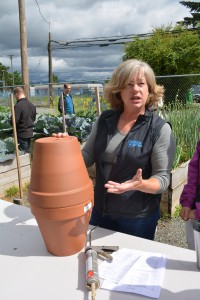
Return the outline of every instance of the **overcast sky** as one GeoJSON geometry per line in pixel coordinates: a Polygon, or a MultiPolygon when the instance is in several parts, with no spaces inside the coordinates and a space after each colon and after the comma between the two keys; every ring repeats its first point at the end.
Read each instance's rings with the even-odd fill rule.
{"type": "MultiPolygon", "coordinates": [[[[163,25],[173,25],[187,16],[191,16],[189,9],[180,4],[178,0],[81,0],[25,0],[26,27],[27,33],[28,61],[30,76],[30,81],[37,83],[48,82],[48,54],[47,47],[49,30],[50,30],[53,42],[52,41],[53,73],[58,76],[60,82],[101,81],[107,79],[111,74],[113,70],[121,61],[123,54],[123,45],[110,45],[106,47],[93,46],[91,47],[81,47],[76,43],[72,43],[75,47],[65,47],[63,50],[58,48],[57,42],[73,42],[79,39],[84,40],[101,37],[105,38],[112,37],[121,37],[137,34],[151,33],[153,28],[163,25]]],[[[13,69],[21,73],[20,37],[18,0],[0,0],[0,62],[4,65],[11,67],[11,61],[8,55],[13,55],[12,63],[13,69]]]]}

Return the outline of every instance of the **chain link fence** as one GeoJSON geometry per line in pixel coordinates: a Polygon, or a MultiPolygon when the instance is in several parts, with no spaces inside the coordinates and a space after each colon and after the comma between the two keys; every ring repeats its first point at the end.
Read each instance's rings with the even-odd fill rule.
{"type": "MultiPolygon", "coordinates": [[[[30,101],[37,107],[56,107],[57,109],[58,100],[62,93],[63,89],[64,83],[62,84],[54,84],[50,86],[49,84],[41,84],[35,85],[30,87],[30,101]]],[[[84,104],[85,102],[85,106],[90,106],[94,105],[96,98],[102,99],[103,93],[103,84],[71,84],[71,93],[73,97],[75,104],[80,102],[84,104]]],[[[13,86],[5,86],[0,89],[0,105],[10,107],[10,94],[13,89],[13,86]]]]}
{"type": "Polygon", "coordinates": [[[178,100],[179,101],[183,103],[189,103],[196,102],[200,103],[200,74],[191,74],[187,75],[180,75],[162,76],[158,76],[156,77],[157,83],[164,86],[165,90],[164,100],[165,104],[171,103],[178,100]]]}
{"type": "MultiPolygon", "coordinates": [[[[182,75],[160,76],[156,76],[157,83],[164,86],[165,90],[165,94],[164,99],[165,104],[172,103],[178,101],[185,103],[191,103],[195,102],[200,103],[200,74],[190,74],[188,75],[182,75]]],[[[57,107],[58,100],[61,95],[63,88],[64,83],[60,84],[54,84],[51,86],[48,84],[43,85],[39,84],[30,87],[30,101],[34,103],[38,107],[57,107]]],[[[75,84],[71,84],[71,93],[73,97],[75,104],[81,103],[85,103],[85,109],[90,108],[94,104],[96,95],[95,88],[98,87],[99,99],[103,101],[103,84],[75,84]]],[[[5,106],[10,106],[10,91],[14,88],[11,86],[0,87],[0,105],[5,106]]]]}

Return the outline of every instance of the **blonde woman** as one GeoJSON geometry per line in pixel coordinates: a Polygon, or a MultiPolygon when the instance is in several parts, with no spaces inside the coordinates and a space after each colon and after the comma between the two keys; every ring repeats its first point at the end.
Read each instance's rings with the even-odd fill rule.
{"type": "Polygon", "coordinates": [[[172,167],[175,151],[175,141],[169,124],[152,111],[162,101],[164,92],[163,87],[156,84],[155,76],[153,70],[147,63],[133,59],[121,63],[114,71],[110,81],[105,85],[104,92],[105,99],[110,103],[111,109],[103,112],[94,124],[90,135],[82,151],[86,166],[90,168],[95,162],[96,170],[95,199],[90,224],[152,240],[153,240],[156,228],[160,215],[160,202],[162,192],[166,190],[170,182],[170,174],[172,167]]]}

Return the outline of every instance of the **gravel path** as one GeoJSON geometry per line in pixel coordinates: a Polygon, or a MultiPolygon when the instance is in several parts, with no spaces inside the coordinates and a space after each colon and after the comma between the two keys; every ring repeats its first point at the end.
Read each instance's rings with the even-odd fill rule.
{"type": "Polygon", "coordinates": [[[58,114],[58,112],[57,108],[42,107],[36,107],[36,109],[37,113],[44,114],[58,114]]]}
{"type": "Polygon", "coordinates": [[[188,248],[186,240],[185,231],[185,223],[181,218],[177,217],[178,218],[164,219],[160,219],[159,222],[155,238],[155,241],[180,247],[184,248],[188,248]]]}

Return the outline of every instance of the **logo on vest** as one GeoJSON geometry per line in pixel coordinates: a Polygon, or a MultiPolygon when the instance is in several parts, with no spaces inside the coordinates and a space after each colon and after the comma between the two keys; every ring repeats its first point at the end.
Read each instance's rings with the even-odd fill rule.
{"type": "Polygon", "coordinates": [[[142,145],[141,141],[133,140],[128,140],[128,147],[134,147],[141,148],[142,146],[142,145]]]}

